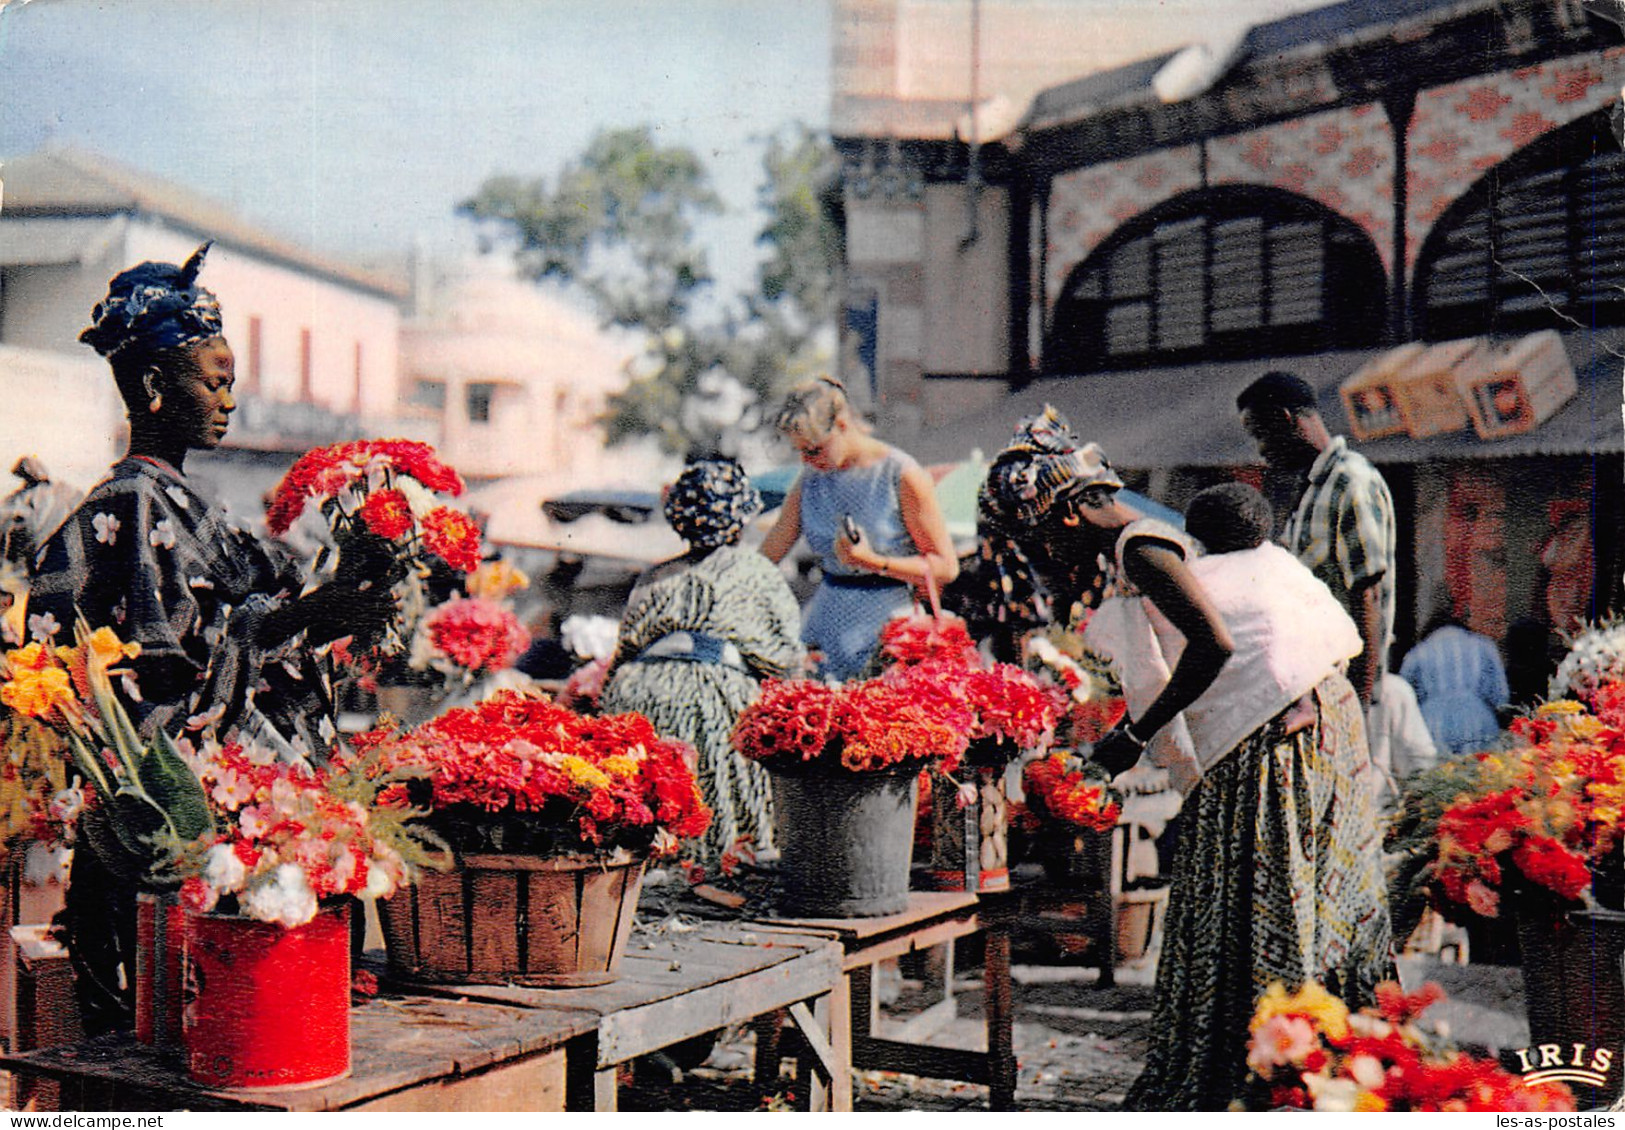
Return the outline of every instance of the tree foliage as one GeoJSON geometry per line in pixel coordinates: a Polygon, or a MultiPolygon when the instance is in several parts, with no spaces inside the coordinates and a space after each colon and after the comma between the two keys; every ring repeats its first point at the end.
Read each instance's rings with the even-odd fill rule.
{"type": "Polygon", "coordinates": [[[647,342],[628,389],[612,398],[604,422],[611,442],[654,433],[672,451],[734,448],[740,432],[760,425],[760,405],[776,396],[787,382],[828,363],[837,303],[836,278],[841,251],[835,154],[828,141],[803,128],[769,139],[758,203],[767,216],[757,241],[768,251],[753,292],[705,311],[695,301],[714,282],[696,225],[724,210],[702,162],[689,149],[659,145],[647,128],[604,130],[550,183],[507,176],[491,177],[459,210],[509,236],[520,271],[533,280],[553,279],[582,287],[590,294],[606,324],[643,330],[647,342]]]}

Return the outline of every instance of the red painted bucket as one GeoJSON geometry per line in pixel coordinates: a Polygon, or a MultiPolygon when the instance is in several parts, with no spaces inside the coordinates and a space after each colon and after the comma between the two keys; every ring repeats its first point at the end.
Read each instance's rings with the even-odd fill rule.
{"type": "Polygon", "coordinates": [[[293,929],[242,917],[188,913],[184,1033],[189,1075],[196,1083],[213,1088],[282,1089],[323,1084],[350,1073],[349,1025],[350,975],[348,904],[322,910],[312,922],[293,929]]]}
{"type": "Polygon", "coordinates": [[[163,1047],[180,1047],[182,1040],[182,981],[186,934],[185,916],[174,896],[146,893],[137,895],[135,994],[135,1034],[141,1043],[163,1047]]]}

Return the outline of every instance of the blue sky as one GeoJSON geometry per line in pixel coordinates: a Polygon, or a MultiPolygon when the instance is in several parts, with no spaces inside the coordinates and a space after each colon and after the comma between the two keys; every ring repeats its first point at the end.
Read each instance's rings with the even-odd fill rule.
{"type": "Polygon", "coordinates": [[[86,0],[12,0],[0,14],[0,157],[17,156],[53,138],[89,148],[228,202],[250,219],[322,251],[362,260],[403,254],[416,233],[440,244],[456,236],[452,208],[492,172],[550,176],[601,128],[649,124],[662,142],[693,147],[705,161],[732,214],[705,232],[724,294],[746,286],[751,278],[762,136],[797,120],[824,129],[829,107],[829,10],[818,0],[86,0]]]}

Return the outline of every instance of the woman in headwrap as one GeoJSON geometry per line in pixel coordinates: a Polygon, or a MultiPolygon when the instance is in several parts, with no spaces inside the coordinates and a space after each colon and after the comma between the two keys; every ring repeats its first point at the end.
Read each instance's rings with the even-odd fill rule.
{"type": "Polygon", "coordinates": [[[756,698],[760,679],[798,674],[806,657],[798,638],[799,607],[780,570],[759,553],[737,544],[748,522],[761,508],[761,498],[738,463],[730,459],[706,459],[687,466],[664,498],[665,519],[690,547],[683,556],[655,567],[637,580],[622,621],[616,652],[599,706],[606,713],[636,711],[647,716],[661,735],[690,743],[698,753],[697,779],[714,816],[702,846],[702,858],[711,862],[748,836],[758,853],[774,848],[770,787],[765,771],[733,751],[729,739],[739,713],[756,698]]]}
{"type": "Polygon", "coordinates": [[[1266,543],[1271,510],[1260,494],[1238,483],[1199,493],[1186,512],[1189,536],[1139,514],[1117,499],[1118,483],[1096,449],[1077,444],[1059,416],[1048,411],[1045,442],[1034,445],[1030,423],[989,471],[989,499],[1005,518],[1029,524],[1052,552],[1110,555],[1111,590],[1085,631],[1085,643],[1110,656],[1123,682],[1130,716],[1093,747],[1092,758],[1117,775],[1148,753],[1186,794],[1158,973],[1150,1053],[1126,1105],[1136,1109],[1224,1110],[1245,1079],[1248,1027],[1257,998],[1276,980],[1294,990],[1308,980],[1320,982],[1358,1008],[1392,970],[1374,788],[1359,702],[1338,665],[1360,649],[1359,633],[1328,590],[1282,548],[1266,543]],[[1077,457],[1070,469],[1057,464],[1056,456],[1070,449],[1077,457]],[[1200,558],[1193,537],[1211,552],[1200,558]]]}
{"type": "Polygon", "coordinates": [[[1063,416],[1047,404],[1042,412],[1022,422],[1011,441],[991,467],[978,495],[979,550],[976,565],[961,577],[953,607],[982,635],[1002,632],[1013,637],[1030,628],[1052,623],[1073,625],[1106,594],[1113,572],[1112,564],[1097,551],[1085,552],[1063,525],[1058,535],[1047,520],[1056,504],[1091,486],[1117,489],[1123,485],[1095,443],[1080,445],[1063,416]]]}
{"type": "Polygon", "coordinates": [[[891,617],[908,610],[930,576],[939,591],[957,576],[958,564],[930,477],[910,456],[870,435],[850,406],[841,382],[823,376],[790,390],[775,426],[798,450],[804,466],[761,550],[771,561],[780,561],[803,535],[819,560],[822,578],[805,611],[802,638],[820,657],[819,674],[839,681],[858,677],[864,672],[878,644],[880,630],[891,617]]]}
{"type": "MultiPolygon", "coordinates": [[[[286,760],[323,760],[335,736],[331,698],[311,649],[341,636],[375,628],[394,613],[387,579],[368,575],[368,563],[351,562],[334,581],[301,598],[299,579],[282,571],[287,560],[195,491],[183,472],[187,454],[219,446],[233,410],[234,361],[215,296],[195,281],[209,245],[205,243],[181,266],[147,261],[116,276],[80,338],[108,360],[129,416],[129,450],[42,548],[28,606],[31,633],[71,644],[76,617],[141,646],[140,655],[129,662],[140,696],[125,703],[144,737],[162,730],[179,740],[209,734],[273,751],[286,760]]],[[[128,1027],[134,979],[133,877],[116,876],[81,843],[72,867],[66,918],[85,1027],[92,1032],[128,1027]]]]}

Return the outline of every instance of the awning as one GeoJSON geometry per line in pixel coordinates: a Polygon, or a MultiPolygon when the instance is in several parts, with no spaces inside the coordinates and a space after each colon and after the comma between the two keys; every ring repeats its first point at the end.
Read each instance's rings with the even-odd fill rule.
{"type": "MultiPolygon", "coordinates": [[[[975,448],[991,454],[1003,449],[1017,421],[1050,403],[1065,414],[1081,437],[1099,442],[1116,465],[1133,470],[1251,465],[1260,462],[1255,448],[1241,427],[1235,408],[1235,395],[1256,377],[1274,368],[1294,372],[1317,389],[1321,414],[1334,435],[1351,433],[1338,386],[1382,349],[1233,362],[1206,362],[1174,367],[1040,379],[963,418],[923,432],[905,446],[924,462],[962,458],[975,448]]],[[[1419,439],[1401,435],[1356,445],[1377,464],[1394,464],[1539,455],[1571,455],[1625,452],[1625,431],[1621,415],[1621,373],[1625,366],[1625,329],[1567,332],[1563,339],[1576,373],[1578,392],[1560,411],[1526,434],[1482,441],[1471,428],[1419,439]]]]}
{"type": "Polygon", "coordinates": [[[0,267],[77,264],[98,257],[124,220],[120,218],[96,217],[0,217],[0,267]]]}

